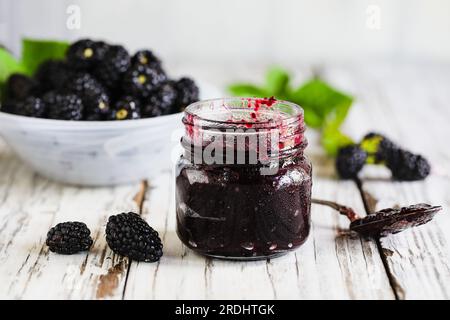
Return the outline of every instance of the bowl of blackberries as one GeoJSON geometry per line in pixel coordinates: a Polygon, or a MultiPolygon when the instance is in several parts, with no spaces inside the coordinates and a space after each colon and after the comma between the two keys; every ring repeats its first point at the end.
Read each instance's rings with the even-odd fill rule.
{"type": "Polygon", "coordinates": [[[6,97],[0,105],[0,134],[21,159],[39,173],[49,178],[71,184],[97,186],[130,183],[156,175],[160,169],[169,164],[174,132],[180,128],[182,110],[188,105],[200,99],[199,86],[189,77],[170,79],[163,67],[161,60],[150,50],[140,50],[131,55],[123,46],[89,39],[82,39],[71,44],[66,51],[64,59],[46,60],[40,64],[32,76],[17,73],[9,76],[5,85],[6,97]]]}

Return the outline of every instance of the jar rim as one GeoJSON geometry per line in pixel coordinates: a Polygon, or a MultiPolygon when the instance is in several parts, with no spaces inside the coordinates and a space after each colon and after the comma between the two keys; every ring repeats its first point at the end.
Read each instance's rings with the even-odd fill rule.
{"type": "Polygon", "coordinates": [[[219,127],[221,126],[226,127],[243,125],[244,124],[248,127],[269,129],[291,124],[298,121],[303,118],[304,110],[298,105],[289,101],[283,100],[278,100],[273,98],[237,97],[227,97],[223,98],[217,98],[198,101],[187,106],[184,111],[185,115],[183,121],[185,125],[194,125],[219,127]],[[217,110],[213,108],[218,106],[223,107],[233,116],[233,109],[228,108],[237,103],[241,103],[241,109],[249,112],[249,114],[257,112],[264,114],[272,113],[279,118],[267,117],[258,119],[256,115],[248,120],[238,120],[213,118],[211,115],[215,114],[217,116],[217,110]],[[206,116],[201,112],[203,108],[209,108],[212,112],[206,113],[211,116],[206,116]],[[290,113],[286,111],[289,109],[290,113]]]}

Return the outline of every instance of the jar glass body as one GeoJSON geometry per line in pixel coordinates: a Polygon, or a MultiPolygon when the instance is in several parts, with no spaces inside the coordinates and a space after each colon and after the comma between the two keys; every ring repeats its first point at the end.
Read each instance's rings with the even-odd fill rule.
{"type": "MultiPolygon", "coordinates": [[[[176,165],[176,199],[177,233],[182,242],[192,250],[205,255],[222,258],[250,260],[264,259],[281,255],[297,248],[307,240],[310,229],[310,209],[311,205],[312,167],[310,161],[303,153],[306,143],[303,133],[303,119],[301,114],[298,121],[290,123],[292,130],[277,142],[279,146],[295,141],[283,152],[279,152],[266,163],[248,161],[238,164],[236,160],[220,163],[208,161],[196,161],[191,148],[185,145],[185,151],[176,165]],[[262,168],[277,167],[272,173],[263,173],[262,168]]],[[[194,132],[195,126],[202,127],[197,123],[185,121],[186,135],[183,140],[190,140],[189,146],[196,145],[187,136],[194,132]]],[[[203,135],[200,150],[205,150],[205,140],[211,141],[203,135]]],[[[227,151],[233,144],[224,144],[222,150],[227,151]]],[[[254,130],[239,134],[244,137],[249,134],[255,134],[254,130]]],[[[278,123],[269,130],[282,127],[284,123],[278,123]]],[[[234,120],[225,126],[235,126],[234,120]]],[[[248,157],[248,143],[244,149],[248,157]]],[[[246,110],[253,110],[246,105],[246,110]]]]}

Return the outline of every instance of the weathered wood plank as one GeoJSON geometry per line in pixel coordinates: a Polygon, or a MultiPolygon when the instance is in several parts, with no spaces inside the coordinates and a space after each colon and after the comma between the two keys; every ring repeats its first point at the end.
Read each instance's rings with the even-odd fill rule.
{"type": "Polygon", "coordinates": [[[204,299],[208,297],[209,287],[207,276],[214,265],[210,261],[191,252],[182,245],[176,234],[175,227],[175,213],[173,173],[170,169],[161,172],[157,179],[151,181],[144,204],[142,214],[152,227],[159,231],[164,244],[164,255],[160,262],[151,264],[132,262],[125,290],[124,299],[204,299]]]}
{"type": "Polygon", "coordinates": [[[82,299],[99,298],[122,298],[128,264],[127,260],[115,255],[108,249],[104,234],[104,227],[108,216],[124,210],[136,210],[136,203],[132,200],[139,188],[135,186],[112,188],[89,189],[66,186],[51,182],[36,175],[22,164],[3,147],[0,151],[0,166],[2,170],[0,181],[0,269],[1,280],[0,298],[82,299]],[[90,227],[95,242],[89,253],[82,253],[69,256],[64,256],[51,253],[45,245],[45,237],[49,228],[59,222],[75,220],[83,221],[90,227]]]}

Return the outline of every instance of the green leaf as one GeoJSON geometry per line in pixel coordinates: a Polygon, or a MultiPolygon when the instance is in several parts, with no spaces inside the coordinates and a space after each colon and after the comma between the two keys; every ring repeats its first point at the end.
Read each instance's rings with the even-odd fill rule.
{"type": "Polygon", "coordinates": [[[267,96],[267,92],[262,88],[258,87],[254,85],[242,83],[239,83],[228,86],[228,91],[235,96],[244,97],[258,97],[262,98],[267,96]]]}
{"type": "Polygon", "coordinates": [[[288,85],[290,80],[290,76],[284,69],[277,67],[273,67],[269,69],[266,75],[266,90],[269,94],[269,96],[273,96],[280,99],[285,99],[288,89],[288,85]]]}
{"type": "Polygon", "coordinates": [[[29,75],[32,75],[36,70],[39,65],[46,60],[51,59],[59,60],[64,58],[67,49],[70,43],[58,41],[41,40],[31,39],[22,39],[22,63],[25,68],[25,72],[29,75]]]}
{"type": "Polygon", "coordinates": [[[304,111],[304,115],[305,121],[308,126],[312,128],[320,128],[323,123],[323,122],[322,118],[318,115],[314,109],[308,106],[302,106],[304,111]]]}
{"type": "Polygon", "coordinates": [[[354,98],[338,91],[319,79],[313,79],[302,86],[292,94],[292,97],[296,103],[300,104],[304,109],[314,113],[314,123],[308,125],[315,127],[324,126],[325,122],[329,124],[332,123],[337,128],[341,125],[345,118],[354,98]]]}
{"type": "Polygon", "coordinates": [[[5,84],[9,76],[14,73],[23,73],[24,69],[20,62],[10,53],[6,49],[0,48],[0,100],[3,100],[5,84]]]}
{"type": "Polygon", "coordinates": [[[354,142],[351,138],[344,134],[338,129],[333,126],[322,129],[321,143],[323,147],[327,154],[331,156],[335,156],[340,148],[350,144],[354,144],[354,142]]]}

